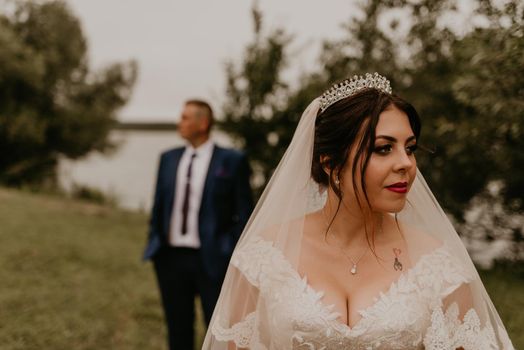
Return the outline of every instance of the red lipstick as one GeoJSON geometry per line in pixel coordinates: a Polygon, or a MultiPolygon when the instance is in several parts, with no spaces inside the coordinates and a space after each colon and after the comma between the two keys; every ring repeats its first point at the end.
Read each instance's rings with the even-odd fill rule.
{"type": "Polygon", "coordinates": [[[386,189],[398,193],[407,193],[407,182],[399,182],[388,186],[386,186],[386,189]]]}

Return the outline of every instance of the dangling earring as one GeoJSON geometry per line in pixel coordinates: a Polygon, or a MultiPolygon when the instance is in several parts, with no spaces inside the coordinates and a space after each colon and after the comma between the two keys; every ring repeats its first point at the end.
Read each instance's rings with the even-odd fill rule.
{"type": "Polygon", "coordinates": [[[336,181],[334,181],[337,186],[341,185],[340,184],[340,181],[338,175],[336,175],[335,180],[336,181]]]}

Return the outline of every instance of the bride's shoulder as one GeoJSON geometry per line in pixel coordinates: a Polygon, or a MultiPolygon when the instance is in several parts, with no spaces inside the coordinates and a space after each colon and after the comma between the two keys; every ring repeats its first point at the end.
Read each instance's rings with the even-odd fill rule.
{"type": "Polygon", "coordinates": [[[298,246],[304,249],[317,246],[318,237],[324,236],[317,234],[325,229],[318,213],[318,212],[298,216],[287,221],[270,223],[264,222],[258,228],[251,227],[257,233],[240,240],[236,248],[237,251],[243,251],[255,247],[264,247],[265,253],[275,253],[287,255],[290,249],[293,256],[298,246]]]}
{"type": "Polygon", "coordinates": [[[287,221],[276,223],[271,224],[264,227],[258,230],[257,235],[261,238],[267,241],[276,241],[278,237],[287,236],[294,233],[300,233],[304,228],[304,223],[306,219],[306,216],[301,216],[287,221]]]}
{"type": "Polygon", "coordinates": [[[427,254],[432,252],[444,246],[444,242],[439,239],[433,234],[424,230],[422,230],[414,226],[410,225],[399,219],[397,220],[399,229],[403,236],[410,250],[415,250],[419,252],[419,254],[427,254]]]}

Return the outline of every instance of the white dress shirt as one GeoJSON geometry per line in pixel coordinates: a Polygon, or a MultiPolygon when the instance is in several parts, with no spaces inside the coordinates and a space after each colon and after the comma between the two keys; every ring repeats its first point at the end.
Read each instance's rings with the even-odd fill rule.
{"type": "Polygon", "coordinates": [[[214,147],[214,143],[209,140],[195,149],[192,145],[188,144],[180,160],[177,170],[175,198],[171,218],[169,241],[171,246],[181,247],[200,248],[198,217],[207,174],[214,147]],[[182,224],[182,212],[188,169],[193,152],[197,154],[193,161],[191,172],[189,200],[189,207],[187,219],[187,231],[185,235],[181,234],[182,224]]]}

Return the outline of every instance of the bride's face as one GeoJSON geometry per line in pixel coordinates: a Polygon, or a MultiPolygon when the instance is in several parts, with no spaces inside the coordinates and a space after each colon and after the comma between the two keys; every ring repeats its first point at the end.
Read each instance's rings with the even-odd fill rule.
{"type": "MultiPolygon", "coordinates": [[[[415,137],[406,114],[395,107],[391,106],[380,114],[377,126],[374,147],[364,174],[366,190],[370,205],[373,211],[395,213],[401,211],[405,204],[407,195],[416,175],[416,161],[414,153],[417,146],[415,137]]],[[[341,183],[343,187],[343,192],[354,194],[351,173],[351,166],[347,166],[342,173],[341,183]]],[[[355,182],[358,190],[361,186],[360,174],[357,169],[355,182]]],[[[359,197],[361,203],[365,206],[366,200],[362,193],[359,197]]],[[[349,163],[353,165],[354,155],[350,155],[349,163]]]]}

